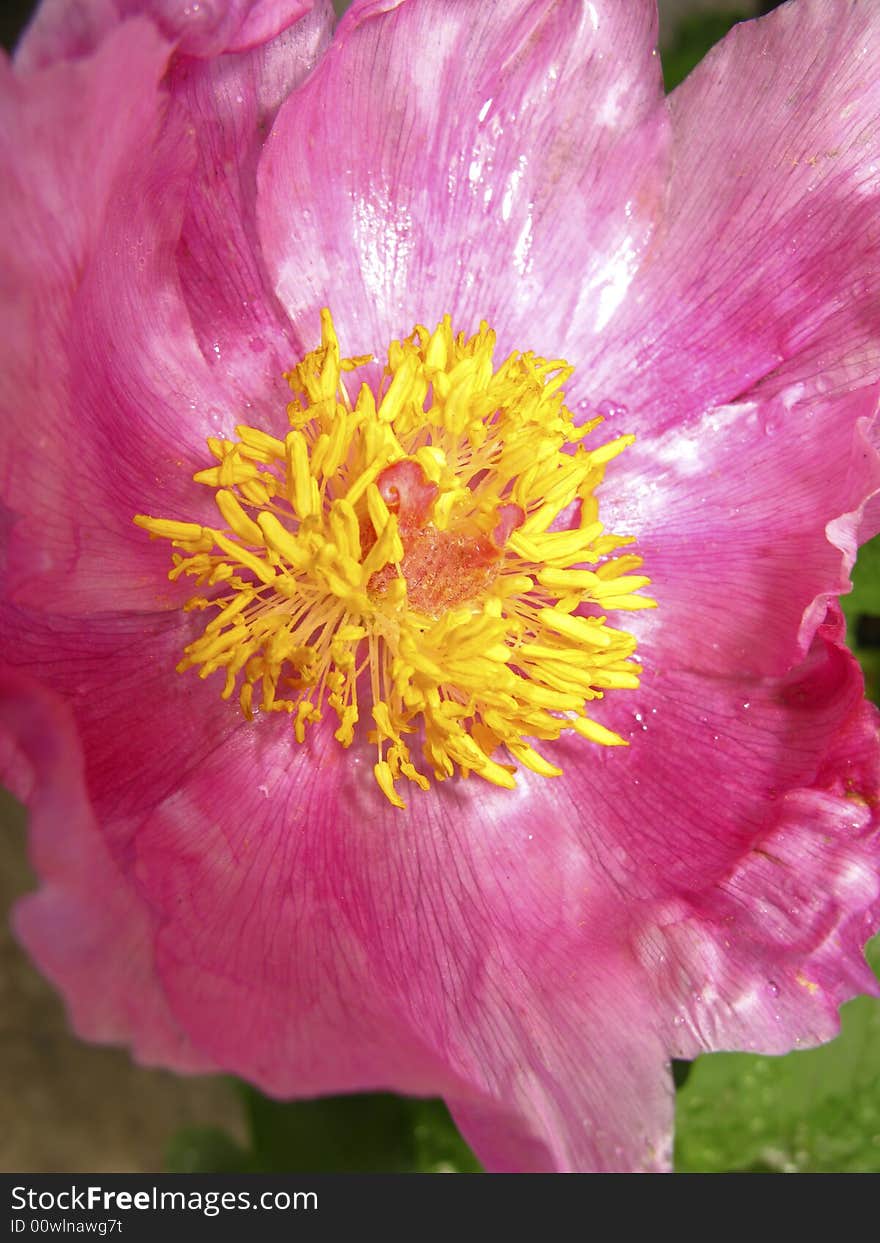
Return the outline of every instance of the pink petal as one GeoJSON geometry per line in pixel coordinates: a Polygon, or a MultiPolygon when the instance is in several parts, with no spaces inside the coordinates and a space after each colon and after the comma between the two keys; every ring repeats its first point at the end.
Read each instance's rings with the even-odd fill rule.
{"type": "Polygon", "coordinates": [[[17,48],[16,61],[20,68],[29,70],[43,68],[63,60],[72,60],[91,54],[122,20],[134,16],[149,17],[164,37],[176,44],[180,52],[197,57],[213,57],[225,52],[245,51],[275,37],[310,10],[311,0],[205,0],[191,4],[189,0],[43,0],[17,48]]]}
{"type": "MultiPolygon", "coordinates": [[[[120,945],[142,938],[144,916],[156,930],[156,963],[168,997],[205,1062],[243,1073],[276,1094],[297,1094],[381,1087],[447,1096],[487,1162],[497,1168],[650,1167],[666,1159],[671,1094],[660,1043],[642,1034],[633,1045],[615,1032],[641,1032],[639,984],[611,972],[607,960],[581,952],[585,925],[566,913],[573,900],[586,921],[576,872],[586,864],[576,822],[552,829],[559,819],[550,786],[542,789],[524,828],[476,784],[419,802],[418,845],[406,820],[392,813],[369,778],[369,757],[347,755],[325,735],[307,749],[293,745],[288,722],[270,718],[236,730],[236,713],[216,695],[217,688],[170,672],[184,637],[172,618],[93,618],[85,643],[80,622],[13,614],[4,642],[28,668],[39,668],[72,705],[87,759],[87,784],[113,858],[136,886],[119,897],[135,924],[120,945]],[[607,1050],[623,1041],[627,1068],[620,1084],[607,1050]],[[510,876],[525,865],[523,900],[511,904],[510,876]],[[557,909],[565,914],[552,938],[544,924],[557,909]],[[550,994],[547,982],[561,972],[566,979],[550,994]],[[506,991],[521,997],[508,1014],[506,991]],[[566,950],[570,921],[578,943],[566,950]],[[404,920],[388,920],[394,910],[412,913],[404,920]],[[525,960],[533,952],[541,961],[531,970],[525,960]]],[[[121,977],[112,989],[97,981],[110,1001],[86,996],[93,947],[68,936],[66,956],[52,942],[67,911],[87,901],[114,912],[121,884],[115,870],[90,870],[88,883],[53,866],[50,852],[44,872],[54,883],[31,905],[31,924],[22,926],[29,948],[60,989],[87,1012],[100,1005],[121,1008],[117,1038],[126,1039],[124,961],[108,954],[106,970],[121,977]]],[[[69,840],[66,819],[55,821],[62,856],[69,840]]]]}
{"type": "MultiPolygon", "coordinates": [[[[414,796],[405,816],[392,811],[372,783],[366,744],[343,753],[323,725],[301,749],[277,718],[244,726],[212,686],[170,672],[193,619],[170,613],[60,618],[45,609],[170,606],[160,551],[121,536],[136,498],[191,505],[187,471],[206,428],[230,426],[249,392],[264,426],[279,415],[258,365],[205,361],[210,304],[198,275],[227,204],[244,219],[216,314],[232,350],[250,321],[271,336],[271,303],[261,295],[252,224],[253,123],[266,106],[264,63],[255,59],[241,128],[214,70],[179,70],[176,99],[203,111],[218,155],[249,148],[215,183],[166,121],[153,170],[119,180],[127,147],[111,143],[91,216],[39,264],[26,248],[16,262],[43,272],[34,305],[62,306],[39,340],[61,343],[62,379],[12,369],[39,414],[43,475],[20,449],[5,479],[13,493],[12,585],[35,612],[8,611],[6,649],[73,705],[8,678],[10,782],[32,805],[43,894],[25,902],[19,926],[32,952],[69,998],[84,1034],[133,1041],[142,1057],[237,1071],[278,1095],[384,1087],[445,1095],[477,1152],[492,1169],[662,1168],[668,1161],[672,1094],[664,1059],[737,1044],[777,1051],[832,1034],[840,1001],[871,986],[859,948],[878,920],[877,732],[836,612],[824,615],[878,509],[871,270],[872,221],[852,190],[866,164],[843,142],[839,177],[797,168],[780,197],[806,257],[777,262],[758,245],[762,279],[750,277],[746,240],[786,229],[761,176],[779,134],[732,150],[753,168],[764,215],[741,221],[724,159],[702,152],[727,211],[713,217],[684,136],[700,150],[687,100],[702,98],[705,132],[719,130],[711,68],[673,103],[684,171],[667,236],[656,233],[664,138],[645,5],[588,6],[579,26],[567,6],[501,4],[470,57],[462,54],[466,10],[407,0],[392,9],[384,1],[359,4],[317,73],[283,106],[261,167],[259,213],[273,283],[309,345],[322,304],[332,305],[348,348],[377,350],[415,320],[488,315],[509,344],[592,352],[594,334],[605,332],[589,381],[598,396],[623,396],[643,436],[606,484],[608,512],[640,537],[662,606],[635,618],[647,667],[639,692],[611,695],[595,715],[630,739],[630,748],[547,747],[566,771],[555,783],[525,773],[517,795],[459,780],[414,796]],[[864,231],[829,255],[804,207],[810,184],[826,234],[832,206],[864,231]],[[67,383],[79,455],[72,483],[62,435],[67,383]],[[705,265],[689,253],[676,216],[705,227],[705,265]],[[232,292],[255,277],[258,313],[237,320],[232,292]],[[120,286],[118,261],[140,236],[146,259],[120,286]],[[196,256],[190,270],[176,243],[189,227],[196,256]],[[839,306],[824,283],[826,268],[848,295],[839,306]],[[735,282],[724,239],[741,246],[735,282]],[[468,121],[449,130],[448,99],[468,121]],[[637,307],[651,294],[650,325],[637,307]]],[[[863,126],[871,92],[852,85],[854,32],[870,11],[854,4],[835,28],[845,72],[829,79],[822,52],[797,72],[863,126]]],[[[137,132],[143,142],[161,134],[154,100],[157,57],[147,68],[137,132]]],[[[51,82],[104,89],[104,54],[51,82]]],[[[714,62],[746,81],[737,59],[757,34],[736,34],[714,62]]],[[[800,102],[810,140],[824,138],[823,109],[800,102]]],[[[54,157],[71,173],[83,167],[87,143],[54,157]]],[[[766,23],[776,75],[784,16],[766,23]]],[[[786,111],[769,79],[762,84],[764,114],[786,111]]],[[[815,41],[822,9],[803,4],[815,41]]],[[[62,104],[51,88],[45,106],[50,121],[62,104]]]]}
{"type": "Polygon", "coordinates": [[[821,392],[876,376],[880,357],[879,168],[870,155],[880,110],[875,64],[880,48],[880,9],[870,0],[839,6],[819,0],[781,6],[766,18],[736,26],[670,97],[674,158],[662,242],[634,282],[625,306],[602,343],[594,346],[586,332],[569,352],[588,372],[594,396],[615,398],[629,406],[631,431],[644,427],[654,433],[735,400],[784,366],[788,383],[814,376],[821,392]],[[801,359],[802,376],[788,364],[801,359]]]}
{"type": "Polygon", "coordinates": [[[206,464],[205,437],[231,430],[255,405],[263,426],[285,418],[282,369],[294,359],[251,250],[254,166],[260,130],[282,94],[304,72],[328,33],[328,11],[323,3],[312,17],[265,49],[224,59],[222,69],[190,61],[177,69],[171,106],[158,83],[167,65],[167,47],[139,21],[117,28],[93,58],[22,78],[6,74],[7,146],[2,161],[19,188],[3,240],[12,285],[0,396],[8,424],[0,470],[12,524],[7,557],[7,592],[22,604],[76,613],[142,607],[149,610],[181,602],[181,591],[164,584],[168,555],[131,524],[136,512],[169,513],[189,521],[216,521],[209,495],[191,485],[191,475],[206,464]],[[68,429],[77,428],[76,468],[71,468],[68,429]],[[72,217],[56,200],[82,205],[72,217]],[[79,114],[70,117],[70,96],[79,99],[79,114]],[[193,120],[202,127],[198,144],[193,141],[193,120]],[[72,133],[61,145],[54,135],[72,133]]]}
{"type": "Polygon", "coordinates": [[[655,46],[656,15],[647,0],[622,4],[439,4],[430,0],[406,0],[397,6],[363,4],[350,11],[316,73],[282,108],[260,165],[259,220],[266,259],[279,296],[306,344],[322,306],[330,305],[341,337],[352,352],[377,352],[416,322],[435,323],[448,310],[458,326],[472,331],[485,316],[500,333],[502,345],[556,351],[571,317],[596,332],[613,316],[652,234],[663,186],[665,118],[655,46]]]}
{"type": "Polygon", "coordinates": [[[534,791],[518,808],[491,799],[476,785],[435,793],[413,805],[413,818],[395,816],[369,779],[369,764],[345,755],[324,734],[308,751],[292,749],[270,724],[234,735],[140,825],[133,843],[137,881],[161,925],[156,960],[172,1007],[207,1056],[280,1095],[388,1087],[407,1092],[443,1093],[452,1101],[481,1156],[493,1168],[610,1168],[662,1164],[668,1157],[671,1091],[640,983],[614,934],[622,913],[578,824],[560,815],[549,790],[534,791]]]}
{"type": "Polygon", "coordinates": [[[650,668],[637,692],[613,695],[595,709],[596,717],[630,741],[630,747],[598,751],[571,742],[549,749],[566,774],[558,783],[572,800],[569,815],[581,817],[611,878],[635,900],[703,893],[728,876],[759,839],[773,828],[780,815],[779,803],[791,792],[813,789],[817,782],[834,791],[851,774],[837,740],[842,736],[859,740],[856,756],[868,746],[872,758],[857,783],[860,794],[872,798],[870,776],[877,754],[870,708],[862,722],[863,683],[857,663],[841,642],[840,626],[827,622],[818,632],[807,660],[778,678],[754,678],[730,668],[715,677],[699,671],[650,668]]]}
{"type": "Polygon", "coordinates": [[[819,632],[810,663],[783,688],[791,703],[832,694],[838,703],[838,718],[812,780],[802,787],[776,791],[775,812],[762,833],[726,877],[700,895],[677,895],[674,901],[643,910],[635,945],[653,978],[658,1012],[666,1015],[674,1054],[690,1058],[707,1049],[742,1048],[774,1054],[832,1038],[839,1030],[838,1006],[858,993],[879,993],[880,988],[864,958],[863,945],[876,929],[880,908],[878,817],[876,793],[880,779],[877,738],[878,711],[861,701],[862,679],[852,656],[842,647],[840,614],[836,610],[819,632]]]}
{"type": "Polygon", "coordinates": [[[135,543],[143,550],[143,536],[130,525],[133,514],[151,503],[164,505],[187,478],[179,468],[157,462],[157,443],[178,447],[181,406],[197,386],[202,361],[188,333],[184,310],[167,297],[179,209],[192,160],[190,144],[158,140],[163,108],[157,85],[166,68],[168,49],[147,23],[131,22],[116,30],[92,59],[22,79],[1,67],[5,117],[2,164],[12,187],[1,244],[11,298],[4,300],[0,397],[5,422],[0,469],[4,500],[14,522],[9,539],[6,592],[38,606],[81,612],[119,606],[119,573],[125,575],[128,607],[154,607],[164,551],[141,562],[147,572],[139,584],[127,572],[135,543]],[[130,173],[133,157],[145,147],[156,148],[156,164],[135,179],[130,173]]]}
{"type": "Polygon", "coordinates": [[[334,15],[330,0],[319,0],[310,14],[275,39],[249,53],[202,61],[186,58],[176,63],[169,83],[175,105],[195,127],[198,135],[196,171],[190,189],[176,257],[182,290],[203,355],[240,403],[242,420],[256,397],[273,401],[281,412],[291,396],[281,375],[301,356],[290,340],[287,321],[268,286],[256,234],[256,169],[260,151],[279,105],[311,70],[331,37],[334,15]]]}
{"type": "Polygon", "coordinates": [[[85,627],[81,619],[4,607],[0,612],[0,646],[24,672],[37,673],[69,705],[82,746],[89,797],[112,852],[128,848],[119,844],[138,817],[176,789],[181,777],[244,723],[237,708],[220,698],[217,678],[203,686],[195,674],[187,677],[174,672],[184,647],[202,629],[196,616],[175,610],[151,614],[93,614],[85,627]]]}
{"type": "MultiPolygon", "coordinates": [[[[624,699],[602,706],[607,723],[633,737],[629,751],[568,750],[557,784],[526,776],[521,796],[496,793],[472,779],[417,796],[407,817],[391,812],[369,779],[369,756],[345,754],[324,733],[307,749],[292,746],[286,722],[267,720],[224,736],[222,720],[229,712],[213,691],[167,673],[178,636],[166,622],[152,634],[136,617],[91,633],[92,650],[76,656],[77,626],[36,617],[20,626],[26,658],[73,698],[108,841],[156,927],[156,964],[172,1013],[205,1061],[242,1074],[281,1095],[382,1087],[446,1094],[469,1139],[492,1169],[651,1168],[667,1160],[670,1096],[662,1059],[744,1039],[774,1048],[821,1038],[833,1030],[832,1006],[868,983],[856,960],[876,900],[877,840],[867,836],[868,812],[846,796],[876,788],[876,738],[861,708],[861,678],[832,626],[801,676],[756,684],[683,673],[646,679],[635,718],[624,699]],[[793,898],[807,909],[792,919],[784,905],[793,898]],[[781,862],[761,875],[769,848],[781,862]],[[707,802],[704,790],[720,788],[726,798],[707,802]]],[[[87,989],[77,941],[61,966],[52,957],[58,909],[78,900],[84,882],[76,874],[46,897],[27,936],[31,950],[72,998],[87,989]]],[[[58,815],[45,829],[64,838],[46,850],[64,855],[68,823],[58,815]]],[[[126,994],[119,984],[108,993],[118,1007],[126,994]]],[[[104,882],[89,875],[90,900],[104,882]]]]}
{"type": "MultiPolygon", "coordinates": [[[[642,438],[609,468],[602,491],[601,515],[612,530],[635,535],[659,608],[637,616],[626,626],[640,637],[640,658],[656,669],[699,669],[722,675],[731,669],[757,676],[778,674],[803,658],[831,600],[850,587],[849,577],[858,545],[877,531],[879,525],[869,503],[880,493],[880,458],[873,443],[878,386],[832,395],[815,395],[800,381],[771,396],[760,392],[726,407],[712,409],[689,425],[642,438]]],[[[615,416],[608,424],[608,434],[626,429],[626,416],[615,416]]]]}
{"type": "Polygon", "coordinates": [[[767,1009],[749,1039],[779,1046],[828,1034],[833,1006],[867,982],[857,969],[858,934],[876,897],[877,842],[866,838],[867,814],[845,794],[873,788],[876,742],[862,714],[860,679],[852,658],[838,647],[839,629],[826,631],[803,675],[780,682],[751,683],[681,674],[646,680],[637,719],[609,700],[605,720],[633,738],[629,750],[564,749],[565,777],[555,784],[525,775],[521,796],[498,793],[473,780],[415,796],[408,816],[392,813],[369,779],[369,755],[343,753],[324,733],[306,749],[292,745],[286,722],[267,720],[224,736],[212,687],[196,687],[169,702],[161,681],[172,633],[132,645],[119,622],[119,642],[76,662],[60,633],[55,674],[76,704],[108,837],[157,925],[156,962],[173,1013],[204,1058],[282,1095],[381,1087],[446,1094],[469,1137],[492,1168],[650,1168],[668,1158],[669,1088],[662,1063],[670,1051],[691,1055],[697,1030],[705,1047],[719,1047],[753,988],[791,993],[767,1009]],[[810,916],[770,923],[760,912],[796,890],[810,916]],[[790,837],[781,876],[756,874],[770,841],[777,855],[790,837]],[[205,748],[191,768],[172,770],[173,747],[190,756],[202,720],[205,748]],[[735,902],[744,951],[726,953],[735,902]],[[144,757],[131,783],[121,764],[122,749],[144,757]],[[134,674],[143,664],[157,671],[137,698],[134,674]],[[831,886],[811,883],[812,866],[840,879],[831,886]],[[725,788],[725,799],[706,802],[705,789],[725,788]],[[119,728],[100,729],[104,707],[119,728]],[[714,969],[715,992],[704,983],[708,964],[714,969]]]}
{"type": "Polygon", "coordinates": [[[3,668],[0,672],[0,780],[29,805],[32,861],[44,884],[39,892],[20,901],[13,912],[16,934],[68,1002],[71,1023],[80,1037],[103,1043],[130,1043],[139,1061],[185,1071],[210,1069],[210,1063],[195,1049],[170,1014],[154,972],[149,912],[135,899],[125,875],[110,860],[103,837],[94,820],[83,780],[82,753],[68,707],[59,699],[15,671],[3,668]]]}

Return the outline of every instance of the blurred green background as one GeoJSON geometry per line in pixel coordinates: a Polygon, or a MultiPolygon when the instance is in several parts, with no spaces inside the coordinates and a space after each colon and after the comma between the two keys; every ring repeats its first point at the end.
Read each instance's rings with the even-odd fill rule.
{"type": "MultiPolygon", "coordinates": [[[[13,942],[5,918],[0,926],[0,1097],[6,1104],[7,1126],[0,1128],[0,1170],[42,1172],[410,1170],[471,1172],[480,1169],[440,1103],[377,1095],[285,1104],[270,1101],[246,1086],[224,1078],[186,1079],[133,1066],[125,1052],[84,1046],[69,1034],[60,1002],[13,942]]],[[[825,1047],[772,1059],[743,1054],[718,1054],[676,1066],[678,1105],[676,1168],[685,1171],[880,1171],[880,1003],[861,998],[844,1007],[841,1037],[825,1047]]],[[[661,0],[661,46],[667,88],[675,86],[734,21],[775,6],[749,2],[718,4],[708,0],[661,0]]],[[[862,551],[856,573],[856,588],[846,602],[851,637],[876,702],[880,685],[880,538],[862,551]]],[[[14,900],[34,885],[26,861],[23,812],[0,792],[3,867],[0,873],[0,909],[6,913],[14,900]]],[[[0,10],[0,38],[11,48],[32,6],[19,0],[7,0],[0,10]]],[[[876,941],[873,965],[880,968],[880,940],[876,941]]]]}

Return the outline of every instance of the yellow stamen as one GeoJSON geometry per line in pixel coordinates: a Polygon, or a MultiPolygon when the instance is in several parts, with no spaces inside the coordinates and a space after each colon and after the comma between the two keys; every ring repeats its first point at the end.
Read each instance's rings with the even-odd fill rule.
{"type": "Polygon", "coordinates": [[[379,392],[362,383],[354,401],[344,377],[371,360],[342,358],[330,313],[323,311],[321,345],[286,375],[294,398],[287,407],[289,430],[280,436],[242,425],[235,440],[211,438],[208,448],[215,463],[193,477],[213,489],[223,529],[139,515],[135,523],[178,547],[170,577],[192,576],[203,590],[185,607],[213,610],[202,634],[187,647],[178,668],[224,673],[223,696],[237,695],[246,718],[258,710],[290,713],[296,741],[329,709],[339,722],[334,737],[347,748],[361,730],[376,745],[375,780],[393,806],[406,807],[396,785],[403,778],[426,790],[431,784],[411,753],[414,746],[437,781],[469,772],[506,789],[515,786],[514,761],[549,779],[562,771],[532,745],[569,731],[606,748],[628,744],[585,712],[606,689],[638,686],[634,637],[607,624],[608,610],[652,608],[637,554],[617,552],[632,540],[603,531],[594,494],[608,464],[634,440],[624,435],[589,450],[583,442],[602,420],[576,427],[561,390],[572,374],[566,363],[517,352],[495,368],[494,335],[485,323],[470,339],[453,333],[448,315],[432,333],[419,325],[408,339],[392,342],[379,392]]]}

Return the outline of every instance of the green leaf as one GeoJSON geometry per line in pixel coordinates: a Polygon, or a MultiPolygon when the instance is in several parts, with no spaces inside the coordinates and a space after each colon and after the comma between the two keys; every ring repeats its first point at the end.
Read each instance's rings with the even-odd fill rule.
{"type": "Polygon", "coordinates": [[[267,1172],[295,1171],[300,1172],[399,1172],[416,1169],[416,1145],[410,1103],[390,1094],[351,1095],[281,1103],[268,1098],[243,1084],[241,1089],[251,1132],[255,1168],[267,1172]]]}
{"type": "MultiPolygon", "coordinates": [[[[859,998],[842,1008],[842,1034],[828,1045],[775,1058],[741,1054],[718,1054],[699,1058],[678,1097],[676,1169],[683,1172],[880,1172],[880,1003],[874,998],[859,998]]],[[[875,968],[880,964],[880,938],[876,939],[869,955],[875,968]]]]}
{"type": "Polygon", "coordinates": [[[874,702],[880,704],[880,536],[876,536],[860,549],[852,574],[853,591],[840,599],[847,622],[847,638],[850,646],[860,663],[865,677],[867,695],[874,702]]]}
{"type": "Polygon", "coordinates": [[[459,1133],[444,1103],[438,1100],[411,1101],[414,1115],[414,1130],[417,1147],[417,1168],[421,1173],[482,1173],[482,1167],[459,1133]]]}
{"type": "Polygon", "coordinates": [[[188,1127],[180,1130],[172,1138],[167,1147],[165,1165],[169,1173],[231,1173],[246,1172],[251,1169],[251,1156],[218,1127],[188,1127]]]}
{"type": "Polygon", "coordinates": [[[426,1172],[479,1172],[482,1168],[460,1136],[443,1102],[435,1100],[416,1100],[380,1093],[320,1098],[306,1101],[280,1102],[269,1099],[244,1083],[235,1083],[242,1100],[249,1136],[249,1147],[243,1148],[217,1128],[188,1128],[175,1134],[165,1156],[169,1172],[426,1172]]]}
{"type": "Polygon", "coordinates": [[[719,41],[733,25],[754,15],[741,10],[722,13],[697,13],[683,20],[676,29],[675,37],[661,54],[662,67],[665,87],[668,92],[674,89],[691,71],[715,43],[719,41]]]}
{"type": "Polygon", "coordinates": [[[852,592],[842,597],[841,601],[850,627],[854,628],[859,616],[864,615],[880,617],[880,536],[876,536],[861,548],[852,574],[853,586],[852,592]]]}
{"type": "Polygon", "coordinates": [[[671,1067],[674,1085],[677,1091],[683,1088],[689,1077],[693,1068],[693,1062],[685,1060],[672,1059],[671,1067]]]}

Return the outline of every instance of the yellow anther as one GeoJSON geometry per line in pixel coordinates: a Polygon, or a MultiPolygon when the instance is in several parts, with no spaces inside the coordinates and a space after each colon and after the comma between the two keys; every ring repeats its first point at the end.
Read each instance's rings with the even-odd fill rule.
{"type": "MultiPolygon", "coordinates": [[[[334,477],[343,461],[350,442],[350,438],[352,429],[349,425],[349,417],[343,412],[338,412],[327,435],[326,448],[320,464],[321,472],[326,478],[334,477]]],[[[313,473],[318,473],[316,464],[313,473]]]]}
{"type": "Polygon", "coordinates": [[[381,536],[389,522],[390,512],[375,483],[371,483],[367,488],[366,493],[367,508],[373,528],[377,536],[381,536]]]}
{"type": "Polygon", "coordinates": [[[613,636],[594,618],[575,617],[556,608],[538,610],[537,620],[545,627],[577,643],[606,649],[613,644],[613,636]]]}
{"type": "Polygon", "coordinates": [[[628,672],[611,670],[598,669],[593,680],[594,685],[599,688],[634,689],[638,687],[639,683],[638,672],[634,669],[628,672]]]}
{"type": "Polygon", "coordinates": [[[539,584],[552,589],[559,589],[565,591],[583,589],[595,594],[595,589],[601,582],[593,571],[581,569],[569,569],[563,570],[550,568],[539,571],[536,577],[539,584]]]}
{"type": "Polygon", "coordinates": [[[285,455],[285,445],[281,440],[257,429],[252,428],[246,425],[239,425],[235,429],[241,443],[264,454],[267,460],[283,459],[285,455]]]}
{"type": "Polygon", "coordinates": [[[233,493],[224,489],[219,489],[214,497],[218,508],[231,530],[248,544],[260,546],[264,543],[260,527],[246,514],[241,505],[233,493]]]}
{"type": "Polygon", "coordinates": [[[266,544],[269,548],[288,561],[292,567],[301,568],[307,565],[310,559],[308,553],[300,544],[296,537],[289,532],[272,513],[264,512],[258,516],[258,523],[266,544]]]}
{"type": "Polygon", "coordinates": [[[393,423],[403,412],[406,404],[415,398],[414,389],[420,370],[418,357],[414,353],[406,356],[394,375],[390,385],[377,411],[377,417],[387,423],[393,423]]]}
{"type": "Polygon", "coordinates": [[[442,369],[447,365],[448,353],[447,338],[451,338],[451,332],[447,320],[440,324],[431,337],[425,355],[425,364],[427,369],[442,369]]]}
{"type": "Polygon", "coordinates": [[[642,576],[628,575],[622,574],[615,578],[601,578],[597,575],[591,590],[591,595],[598,600],[603,600],[613,596],[619,596],[632,593],[647,585],[650,580],[642,576]]]}
{"type": "Polygon", "coordinates": [[[354,728],[358,720],[358,708],[352,704],[343,708],[339,716],[340,723],[334,734],[335,739],[347,748],[351,745],[354,739],[354,728]]]}
{"type": "Polygon", "coordinates": [[[592,541],[587,538],[588,532],[576,529],[569,531],[553,532],[545,533],[530,537],[514,532],[509,541],[511,548],[526,560],[533,562],[540,566],[544,564],[570,563],[574,560],[585,559],[592,541]]]}
{"type": "Polygon", "coordinates": [[[394,779],[389,764],[385,761],[379,761],[374,766],[374,776],[381,790],[391,804],[402,810],[407,806],[397,793],[394,786],[394,779]]]}
{"type": "Polygon", "coordinates": [[[599,723],[588,718],[579,718],[571,721],[571,726],[579,735],[592,742],[608,747],[621,746],[629,746],[628,742],[617,734],[599,723]]]}
{"type": "Polygon", "coordinates": [[[591,451],[590,456],[592,466],[603,465],[619,455],[626,448],[635,443],[635,435],[625,435],[607,443],[598,449],[591,451]]]}
{"type": "Polygon", "coordinates": [[[404,555],[404,548],[398,532],[397,519],[390,514],[388,520],[377,540],[363,562],[364,579],[367,583],[371,576],[390,563],[395,563],[401,561],[404,555]]]}
{"type": "Polygon", "coordinates": [[[517,740],[506,740],[507,745],[512,755],[526,767],[541,776],[548,777],[554,777],[562,775],[563,770],[548,761],[530,745],[517,740]]]}
{"type": "Polygon", "coordinates": [[[199,524],[154,518],[142,515],[137,515],[134,520],[137,525],[147,530],[151,535],[168,539],[177,543],[200,542],[204,536],[204,530],[199,524]]]}
{"type": "Polygon", "coordinates": [[[361,556],[361,549],[359,525],[356,513],[352,505],[343,498],[332,502],[329,512],[329,521],[332,538],[342,553],[358,560],[361,556]]]}
{"type": "Polygon", "coordinates": [[[309,452],[308,443],[302,431],[294,429],[287,436],[285,441],[287,462],[288,498],[297,517],[303,519],[307,517],[314,511],[313,502],[313,481],[310,470],[309,452]]]}
{"type": "Polygon", "coordinates": [[[363,497],[369,487],[376,479],[387,462],[383,459],[374,462],[366,469],[361,472],[353,482],[344,499],[353,509],[363,497]]]}
{"type": "Polygon", "coordinates": [[[300,701],[296,707],[296,713],[294,721],[294,730],[297,741],[301,743],[305,741],[305,727],[307,722],[320,720],[320,713],[309,700],[300,701]]]}
{"type": "Polygon", "coordinates": [[[247,569],[262,582],[267,584],[273,582],[276,576],[274,570],[260,557],[251,553],[218,531],[213,531],[214,543],[229,556],[247,569]]]}
{"type": "Polygon", "coordinates": [[[255,593],[242,591],[235,595],[231,602],[218,613],[207,625],[205,631],[206,636],[224,628],[250,604],[254,598],[255,593]]]}
{"type": "Polygon", "coordinates": [[[596,596],[597,601],[604,610],[608,609],[613,610],[624,609],[632,611],[637,610],[651,609],[656,607],[656,601],[650,598],[627,593],[623,593],[619,595],[608,593],[600,597],[596,596]]]}

